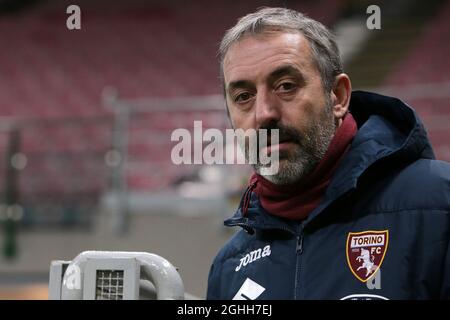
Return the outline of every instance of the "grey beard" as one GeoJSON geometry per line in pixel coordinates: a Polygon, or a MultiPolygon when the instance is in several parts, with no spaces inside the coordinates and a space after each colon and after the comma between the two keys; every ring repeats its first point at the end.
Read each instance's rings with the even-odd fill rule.
{"type": "Polygon", "coordinates": [[[295,183],[299,181],[315,169],[318,164],[323,158],[336,131],[336,125],[333,114],[331,110],[331,106],[326,106],[323,117],[319,122],[314,123],[305,134],[298,138],[300,142],[295,151],[283,158],[280,153],[279,167],[278,172],[273,175],[267,175],[261,174],[262,164],[253,165],[255,171],[269,181],[277,185],[287,185],[295,183]]]}

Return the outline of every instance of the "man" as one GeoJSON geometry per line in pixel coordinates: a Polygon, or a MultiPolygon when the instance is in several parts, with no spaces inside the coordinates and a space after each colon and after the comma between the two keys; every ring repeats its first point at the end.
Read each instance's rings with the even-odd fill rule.
{"type": "Polygon", "coordinates": [[[414,111],[398,99],[365,92],[351,92],[351,80],[343,71],[338,49],[329,31],[321,24],[295,11],[279,8],[264,8],[243,18],[225,34],[220,47],[223,84],[230,119],[235,129],[279,129],[279,144],[269,145],[268,150],[279,150],[279,172],[274,175],[262,176],[261,166],[257,165],[237,212],[224,224],[243,227],[222,249],[214,260],[209,276],[207,299],[437,299],[450,297],[450,256],[449,247],[450,217],[450,164],[436,160],[422,124],[414,111]]]}

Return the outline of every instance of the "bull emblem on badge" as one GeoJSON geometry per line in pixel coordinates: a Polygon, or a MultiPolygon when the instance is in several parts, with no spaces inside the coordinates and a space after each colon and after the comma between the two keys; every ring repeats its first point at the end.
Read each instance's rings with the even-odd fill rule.
{"type": "Polygon", "coordinates": [[[366,277],[369,276],[372,271],[376,270],[377,267],[374,262],[374,255],[371,256],[369,250],[367,250],[363,248],[361,248],[361,254],[356,259],[356,261],[361,262],[362,260],[363,264],[357,268],[357,272],[361,269],[366,269],[366,277]]]}
{"type": "Polygon", "coordinates": [[[389,233],[386,229],[385,231],[367,231],[355,233],[349,233],[347,239],[346,251],[347,257],[347,261],[351,271],[359,281],[365,282],[371,278],[379,269],[384,259],[388,244],[388,237],[389,233]]]}

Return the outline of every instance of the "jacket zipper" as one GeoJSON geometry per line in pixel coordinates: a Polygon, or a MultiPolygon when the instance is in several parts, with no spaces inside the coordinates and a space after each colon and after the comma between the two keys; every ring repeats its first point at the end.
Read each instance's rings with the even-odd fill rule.
{"type": "Polygon", "coordinates": [[[297,236],[297,244],[296,248],[297,254],[301,255],[303,251],[303,232],[300,232],[302,233],[297,236]]]}
{"type": "Polygon", "coordinates": [[[294,299],[298,299],[299,297],[298,293],[299,285],[299,281],[301,268],[300,259],[303,252],[303,240],[304,234],[303,229],[304,227],[302,222],[300,225],[299,232],[297,236],[296,253],[296,267],[294,291],[294,299]]]}

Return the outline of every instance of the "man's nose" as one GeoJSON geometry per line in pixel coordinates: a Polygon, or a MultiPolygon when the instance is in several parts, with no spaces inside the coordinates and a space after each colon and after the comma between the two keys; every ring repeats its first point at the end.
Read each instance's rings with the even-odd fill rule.
{"type": "Polygon", "coordinates": [[[276,123],[280,120],[281,116],[281,109],[276,97],[272,92],[264,90],[265,91],[259,91],[256,96],[255,107],[255,115],[257,128],[264,127],[272,123],[276,123]]]}

